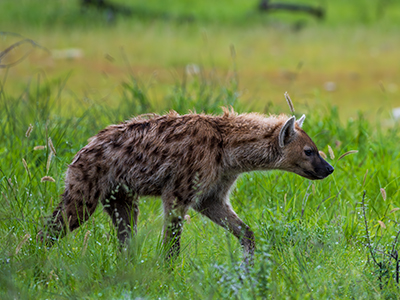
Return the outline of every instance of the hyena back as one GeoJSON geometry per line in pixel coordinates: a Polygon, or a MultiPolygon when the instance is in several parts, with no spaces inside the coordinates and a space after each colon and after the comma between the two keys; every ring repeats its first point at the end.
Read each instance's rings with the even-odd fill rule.
{"type": "Polygon", "coordinates": [[[233,233],[243,246],[246,260],[251,261],[255,245],[253,232],[235,213],[229,202],[229,191],[240,173],[256,170],[265,170],[278,169],[293,172],[312,180],[324,178],[333,172],[334,168],[320,156],[316,146],[310,138],[301,128],[305,117],[298,120],[283,115],[266,117],[255,113],[238,115],[231,111],[226,110],[222,116],[213,116],[202,114],[179,115],[173,112],[163,116],[140,116],[120,124],[107,127],[92,138],[88,144],[78,152],[66,171],[65,188],[61,202],[55,210],[44,231],[39,232],[39,237],[49,244],[56,239],[77,228],[94,212],[99,202],[103,204],[104,210],[110,215],[117,229],[119,241],[124,244],[136,230],[138,214],[138,197],[147,195],[161,196],[164,210],[164,244],[171,245],[169,257],[179,253],[183,219],[188,209],[192,208],[233,233]]]}

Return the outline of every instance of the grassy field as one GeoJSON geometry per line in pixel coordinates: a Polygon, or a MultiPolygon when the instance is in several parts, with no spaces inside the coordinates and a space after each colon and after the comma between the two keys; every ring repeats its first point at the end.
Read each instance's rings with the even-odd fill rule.
{"type": "MultiPolygon", "coordinates": [[[[320,21],[302,14],[277,13],[263,14],[256,11],[257,1],[238,1],[229,5],[223,1],[216,4],[209,1],[198,1],[194,6],[185,1],[171,1],[170,5],[164,5],[154,0],[144,6],[136,1],[125,2],[141,13],[130,18],[118,17],[115,23],[107,23],[104,13],[93,11],[81,13],[77,1],[48,1],[42,9],[33,1],[23,0],[22,8],[16,9],[12,1],[7,0],[0,2],[0,11],[5,12],[0,19],[2,31],[14,32],[31,39],[47,49],[32,48],[29,43],[17,48],[1,60],[11,62],[32,50],[31,55],[22,63],[8,70],[8,91],[17,97],[35,74],[41,72],[51,81],[68,77],[66,88],[72,94],[64,96],[64,102],[79,98],[100,99],[111,106],[119,102],[121,81],[127,80],[129,73],[141,80],[149,91],[152,101],[161,102],[175,83],[184,81],[186,67],[196,65],[204,77],[213,77],[224,86],[232,77],[234,66],[238,75],[241,101],[250,110],[265,111],[265,106],[270,102],[284,106],[282,92],[289,90],[293,98],[303,104],[313,106],[325,101],[341,107],[341,118],[356,117],[358,110],[363,110],[368,119],[375,120],[378,109],[387,119],[392,108],[400,105],[400,74],[396,63],[400,46],[397,23],[400,13],[400,6],[394,1],[335,1],[335,4],[322,1],[305,1],[315,5],[321,5],[327,9],[326,20],[320,21]],[[76,49],[80,51],[76,57],[68,59],[68,55],[60,56],[60,50],[76,49]],[[193,15],[191,21],[180,20],[179,16],[193,15]],[[235,50],[235,59],[231,54],[232,46],[235,50]],[[160,15],[160,9],[166,12],[160,15]]],[[[1,35],[0,42],[2,50],[21,38],[9,35],[1,35]]],[[[0,75],[4,76],[5,70],[1,68],[0,75]]]]}
{"type": "MultiPolygon", "coordinates": [[[[236,1],[230,5],[225,2],[167,1],[164,6],[155,0],[141,4],[137,1],[120,1],[136,7],[138,13],[134,19],[120,17],[112,24],[106,23],[104,14],[92,11],[82,15],[76,1],[50,1],[40,7],[33,1],[23,0],[18,8],[14,0],[0,2],[0,31],[17,33],[33,40],[46,49],[25,44],[0,59],[0,64],[9,64],[33,49],[25,60],[13,67],[0,69],[0,299],[308,299],[395,299],[400,297],[397,262],[400,183],[399,125],[391,116],[391,109],[399,105],[398,26],[400,7],[395,1],[303,1],[327,8],[326,21],[317,21],[306,16],[281,13],[262,15],[255,11],[256,2],[236,1]],[[133,115],[150,112],[163,113],[173,108],[181,114],[193,109],[219,115],[221,106],[232,105],[238,112],[290,113],[282,95],[288,90],[294,102],[297,116],[306,113],[305,129],[335,168],[335,172],[324,181],[312,182],[296,175],[274,171],[266,173],[256,172],[240,176],[230,200],[238,214],[255,232],[257,245],[254,268],[243,269],[241,248],[235,238],[192,210],[183,234],[183,250],[180,257],[170,265],[164,262],[161,244],[162,212],[160,199],[146,198],[141,200],[138,233],[126,254],[119,251],[116,233],[108,216],[98,209],[88,222],[49,249],[36,242],[36,234],[58,202],[63,189],[65,168],[88,139],[109,124],[128,119],[133,115]],[[77,48],[84,54],[72,59],[58,59],[46,50],[77,48]],[[50,137],[57,155],[52,155],[47,145],[50,137]],[[54,182],[41,180],[46,176],[53,178],[54,182]],[[359,151],[343,157],[350,149],[359,151]],[[335,88],[327,88],[327,82],[334,83],[335,88]]],[[[20,40],[20,36],[1,34],[0,51],[20,40]]]]}

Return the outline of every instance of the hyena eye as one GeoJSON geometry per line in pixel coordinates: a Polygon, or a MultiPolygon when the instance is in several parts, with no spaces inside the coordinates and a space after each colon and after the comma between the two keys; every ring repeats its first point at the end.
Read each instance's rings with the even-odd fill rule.
{"type": "Polygon", "coordinates": [[[312,150],[304,150],[304,152],[306,155],[307,156],[311,156],[313,152],[312,150]]]}

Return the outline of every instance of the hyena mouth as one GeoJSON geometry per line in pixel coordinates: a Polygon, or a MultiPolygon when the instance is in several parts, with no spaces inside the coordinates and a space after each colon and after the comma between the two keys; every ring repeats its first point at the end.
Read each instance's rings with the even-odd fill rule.
{"type": "Polygon", "coordinates": [[[321,175],[317,175],[317,174],[311,171],[305,170],[302,171],[308,176],[303,176],[307,178],[307,179],[314,180],[318,180],[325,179],[323,178],[327,177],[327,175],[325,176],[321,175]]]}

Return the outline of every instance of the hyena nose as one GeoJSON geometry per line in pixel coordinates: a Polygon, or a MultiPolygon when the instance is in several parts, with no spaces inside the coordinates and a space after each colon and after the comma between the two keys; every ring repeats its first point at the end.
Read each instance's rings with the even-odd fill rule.
{"type": "Polygon", "coordinates": [[[330,165],[329,164],[326,168],[326,169],[329,174],[332,174],[334,172],[334,168],[330,165]]]}

